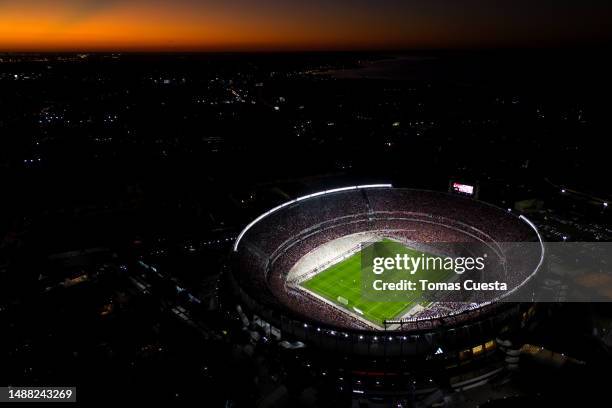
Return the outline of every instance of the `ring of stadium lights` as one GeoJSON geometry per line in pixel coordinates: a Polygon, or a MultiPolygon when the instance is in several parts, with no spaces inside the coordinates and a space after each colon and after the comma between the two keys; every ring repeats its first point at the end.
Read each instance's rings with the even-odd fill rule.
{"type": "Polygon", "coordinates": [[[241,232],[236,239],[234,244],[233,251],[237,252],[239,243],[248,230],[260,221],[269,215],[287,206],[300,201],[311,198],[323,195],[344,191],[371,188],[389,188],[393,187],[392,184],[370,184],[368,185],[360,185],[344,187],[326,190],[314,193],[299,197],[281,204],[262,214],[249,223],[241,232]]]}
{"type": "MultiPolygon", "coordinates": [[[[457,316],[475,310],[484,308],[488,306],[499,302],[513,293],[525,285],[538,272],[542,265],[544,260],[545,248],[541,235],[533,222],[523,215],[513,215],[528,225],[536,234],[541,249],[540,258],[537,265],[531,273],[518,285],[510,291],[488,301],[467,305],[463,309],[451,312],[444,316],[450,317],[457,316]]],[[[326,190],[299,197],[281,204],[262,214],[249,223],[241,232],[236,239],[232,251],[237,252],[240,241],[247,232],[256,224],[268,216],[292,204],[311,198],[328,194],[339,192],[370,188],[393,188],[393,184],[372,184],[368,185],[360,185],[344,187],[326,190]]],[[[421,318],[393,319],[386,320],[389,323],[406,323],[430,321],[438,318],[442,316],[430,316],[421,318]]],[[[480,203],[493,208],[500,210],[500,208],[490,203],[478,201],[480,203]]],[[[431,191],[429,190],[420,190],[423,191],[431,191]]],[[[319,327],[318,331],[322,330],[319,327]]]]}

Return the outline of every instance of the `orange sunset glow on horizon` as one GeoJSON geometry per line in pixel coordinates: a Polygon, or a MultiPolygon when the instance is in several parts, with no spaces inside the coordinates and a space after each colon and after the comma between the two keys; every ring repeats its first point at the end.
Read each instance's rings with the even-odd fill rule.
{"type": "MultiPolygon", "coordinates": [[[[505,15],[498,10],[484,7],[469,20],[452,1],[439,1],[437,8],[426,2],[416,2],[355,0],[327,1],[270,0],[206,1],[187,0],[163,1],[159,0],[105,1],[81,0],[28,0],[14,1],[0,0],[0,51],[151,50],[292,50],[325,49],[379,49],[547,44],[565,41],[604,37],[605,17],[591,10],[584,11],[595,20],[578,36],[571,31],[572,21],[564,14],[552,19],[547,27],[533,32],[532,22],[521,17],[521,12],[505,15]],[[440,9],[440,3],[448,6],[440,9]]],[[[549,11],[536,8],[534,12],[542,14],[549,11]]]]}

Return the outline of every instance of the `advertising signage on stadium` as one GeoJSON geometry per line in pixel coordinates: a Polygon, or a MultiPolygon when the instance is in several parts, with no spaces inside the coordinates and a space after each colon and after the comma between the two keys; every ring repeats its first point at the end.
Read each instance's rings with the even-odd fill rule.
{"type": "Polygon", "coordinates": [[[476,186],[468,184],[460,183],[461,182],[452,181],[450,185],[450,189],[452,193],[454,193],[468,196],[473,197],[477,194],[477,190],[476,186]]]}
{"type": "Polygon", "coordinates": [[[456,183],[453,183],[453,188],[454,188],[456,192],[472,195],[474,194],[474,187],[470,185],[463,184],[454,182],[456,183]]]}

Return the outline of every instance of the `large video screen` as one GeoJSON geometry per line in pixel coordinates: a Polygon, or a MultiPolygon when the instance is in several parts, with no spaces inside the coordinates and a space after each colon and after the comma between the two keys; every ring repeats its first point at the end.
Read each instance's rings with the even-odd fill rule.
{"type": "Polygon", "coordinates": [[[457,182],[453,182],[452,184],[452,188],[453,192],[467,195],[472,196],[474,195],[475,191],[475,187],[471,185],[459,183],[457,182]]]}

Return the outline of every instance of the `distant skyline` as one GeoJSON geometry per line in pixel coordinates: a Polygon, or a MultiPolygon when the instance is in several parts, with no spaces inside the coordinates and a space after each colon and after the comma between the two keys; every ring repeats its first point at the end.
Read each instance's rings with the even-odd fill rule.
{"type": "Polygon", "coordinates": [[[557,47],[608,43],[612,38],[612,3],[608,0],[464,0],[259,0],[14,0],[0,0],[0,51],[244,51],[467,48],[524,47],[557,47]]]}

